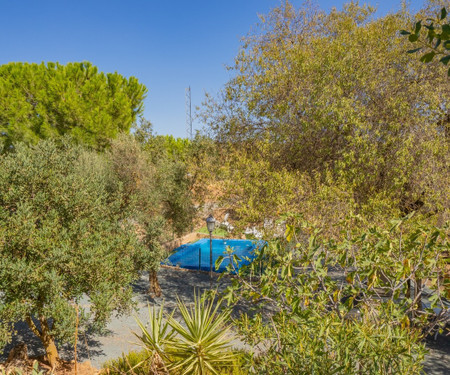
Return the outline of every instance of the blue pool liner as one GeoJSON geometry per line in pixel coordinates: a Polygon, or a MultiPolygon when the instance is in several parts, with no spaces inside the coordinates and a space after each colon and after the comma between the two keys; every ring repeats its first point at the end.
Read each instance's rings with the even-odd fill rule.
{"type": "MultiPolygon", "coordinates": [[[[255,249],[261,248],[267,243],[264,241],[259,241],[232,239],[212,239],[212,257],[213,271],[218,272],[225,272],[227,265],[231,262],[226,252],[228,246],[233,250],[233,254],[237,255],[241,260],[238,266],[234,264],[238,268],[245,264],[249,264],[256,256],[255,249]],[[219,256],[225,257],[218,270],[215,269],[215,263],[219,256]],[[244,259],[245,257],[250,259],[244,259]]],[[[183,245],[175,249],[163,264],[174,266],[187,269],[209,271],[210,269],[210,239],[202,239],[193,243],[183,245]]]]}

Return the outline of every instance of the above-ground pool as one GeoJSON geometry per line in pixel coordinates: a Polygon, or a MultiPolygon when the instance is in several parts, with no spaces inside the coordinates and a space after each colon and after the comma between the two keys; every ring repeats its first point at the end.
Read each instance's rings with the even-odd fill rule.
{"type": "MultiPolygon", "coordinates": [[[[242,258],[247,257],[251,260],[255,257],[254,250],[263,246],[267,242],[263,241],[240,240],[234,239],[212,239],[212,257],[213,271],[219,272],[223,272],[231,261],[226,255],[226,250],[229,246],[233,251],[241,260],[239,266],[250,263],[250,261],[242,258]],[[220,255],[226,256],[218,270],[215,269],[215,263],[220,255]]],[[[168,257],[166,264],[183,268],[208,271],[210,270],[210,239],[202,239],[194,243],[183,245],[175,249],[172,254],[168,257]]]]}

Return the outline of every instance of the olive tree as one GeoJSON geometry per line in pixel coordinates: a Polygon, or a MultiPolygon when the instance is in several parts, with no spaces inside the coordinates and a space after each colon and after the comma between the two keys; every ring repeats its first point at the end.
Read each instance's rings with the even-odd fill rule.
{"type": "Polygon", "coordinates": [[[138,268],[144,252],[144,247],[138,240],[134,229],[122,208],[124,199],[121,188],[104,156],[72,144],[65,137],[57,144],[51,140],[42,141],[36,145],[17,144],[14,151],[0,156],[0,321],[4,327],[0,329],[0,345],[6,344],[10,335],[5,334],[14,322],[24,320],[43,343],[48,359],[52,366],[56,364],[58,353],[55,341],[69,341],[73,336],[75,318],[75,306],[82,297],[88,295],[93,320],[101,325],[105,323],[113,310],[125,311],[131,304],[131,283],[138,275],[138,268]]]}
{"type": "Polygon", "coordinates": [[[144,143],[130,135],[123,134],[111,142],[111,147],[107,153],[116,179],[123,187],[123,210],[127,211],[135,226],[140,238],[146,247],[145,257],[141,258],[140,268],[149,272],[149,293],[159,296],[161,291],[157,278],[157,273],[160,262],[164,256],[164,251],[161,243],[168,239],[174,233],[181,234],[191,228],[194,212],[193,203],[190,191],[190,183],[184,162],[170,158],[164,145],[158,141],[164,138],[150,136],[144,143]]]}

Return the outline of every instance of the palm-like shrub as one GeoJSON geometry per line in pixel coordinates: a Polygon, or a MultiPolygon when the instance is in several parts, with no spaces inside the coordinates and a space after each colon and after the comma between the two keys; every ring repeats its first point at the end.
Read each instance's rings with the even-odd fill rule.
{"type": "Polygon", "coordinates": [[[168,321],[163,318],[164,305],[163,304],[157,313],[154,307],[149,308],[149,314],[148,329],[139,319],[135,318],[142,332],[141,335],[134,333],[142,343],[142,345],[150,355],[148,356],[147,360],[151,362],[151,368],[156,373],[160,372],[167,373],[167,369],[165,363],[169,363],[170,360],[166,352],[166,347],[173,341],[175,334],[174,330],[169,326],[168,321]]]}
{"type": "Polygon", "coordinates": [[[150,357],[152,361],[161,361],[158,365],[159,369],[163,371],[167,369],[183,375],[194,374],[218,374],[218,368],[227,365],[231,365],[235,356],[230,347],[229,329],[227,325],[230,315],[230,310],[220,311],[220,303],[215,303],[214,297],[201,297],[196,294],[194,298],[194,306],[190,308],[178,298],[177,307],[181,315],[181,322],[175,319],[173,314],[163,317],[163,306],[158,313],[149,309],[149,323],[147,328],[137,319],[138,324],[142,332],[141,336],[136,334],[144,347],[151,353],[150,357]]]}

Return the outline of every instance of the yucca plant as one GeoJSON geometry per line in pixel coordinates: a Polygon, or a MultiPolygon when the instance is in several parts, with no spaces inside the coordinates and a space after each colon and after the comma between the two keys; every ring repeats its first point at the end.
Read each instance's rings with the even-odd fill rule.
{"type": "Polygon", "coordinates": [[[131,351],[127,353],[123,353],[120,357],[110,360],[104,363],[100,372],[101,374],[116,375],[122,375],[126,374],[135,375],[147,375],[152,374],[152,364],[154,364],[150,362],[151,353],[146,350],[141,351],[131,351]]]}
{"type": "Polygon", "coordinates": [[[207,297],[201,298],[195,293],[193,308],[188,308],[178,297],[177,306],[182,318],[184,325],[171,316],[168,321],[171,326],[178,335],[176,340],[173,340],[167,348],[168,354],[172,356],[174,360],[170,367],[173,371],[179,369],[182,375],[195,374],[218,374],[217,367],[226,364],[231,363],[234,357],[229,344],[231,340],[228,337],[229,329],[227,325],[231,310],[219,311],[220,305],[219,303],[214,304],[214,297],[207,297]]]}
{"type": "Polygon", "coordinates": [[[136,317],[136,321],[141,330],[141,335],[134,333],[149,354],[148,360],[150,360],[152,365],[151,366],[152,370],[156,373],[160,372],[167,373],[166,363],[170,361],[166,353],[166,347],[174,340],[175,333],[163,316],[164,306],[163,302],[158,312],[155,311],[155,307],[148,308],[149,314],[149,319],[147,327],[136,317]]]}
{"type": "Polygon", "coordinates": [[[153,307],[149,312],[149,321],[148,328],[137,319],[138,324],[142,331],[141,335],[135,334],[147,350],[152,353],[152,360],[160,359],[163,365],[159,364],[158,369],[182,375],[194,375],[219,374],[218,368],[232,364],[235,354],[231,351],[230,340],[228,336],[229,329],[227,325],[230,315],[230,310],[220,311],[220,303],[215,304],[214,296],[205,296],[201,297],[195,294],[193,307],[189,309],[184,302],[177,298],[177,308],[181,315],[181,322],[177,321],[172,314],[163,318],[163,306],[156,314],[153,307]]]}

